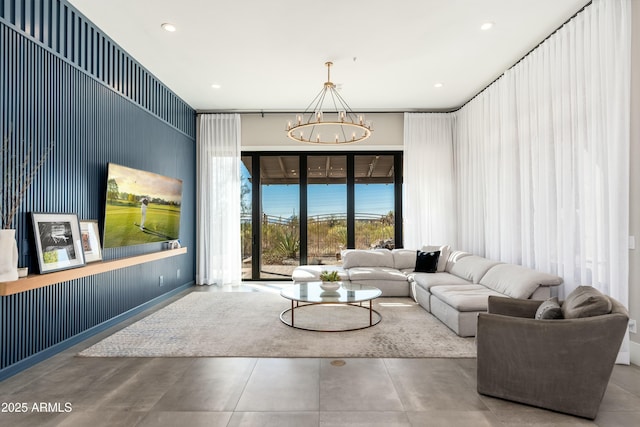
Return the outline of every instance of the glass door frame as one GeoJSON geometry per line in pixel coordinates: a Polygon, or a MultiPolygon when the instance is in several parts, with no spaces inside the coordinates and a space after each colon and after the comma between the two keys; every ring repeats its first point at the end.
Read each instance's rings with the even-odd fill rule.
{"type": "Polygon", "coordinates": [[[355,248],[355,157],[361,155],[393,155],[394,171],[394,240],[396,248],[402,248],[403,224],[402,206],[403,160],[403,151],[307,151],[303,152],[281,151],[243,151],[240,158],[251,157],[252,167],[252,177],[251,184],[252,190],[251,207],[252,217],[252,267],[251,278],[242,280],[261,281],[273,281],[273,279],[260,279],[262,225],[261,221],[262,209],[261,203],[262,199],[260,173],[260,157],[265,156],[299,156],[299,172],[300,204],[299,208],[300,244],[300,265],[306,265],[308,261],[307,251],[308,235],[307,158],[309,156],[346,156],[347,160],[347,248],[355,248]]]}

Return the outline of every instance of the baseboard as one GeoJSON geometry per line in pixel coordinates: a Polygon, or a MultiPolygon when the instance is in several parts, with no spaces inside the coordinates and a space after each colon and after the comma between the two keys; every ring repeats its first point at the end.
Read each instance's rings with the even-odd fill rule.
{"type": "Polygon", "coordinates": [[[630,353],[630,362],[635,365],[640,367],[640,343],[635,342],[633,341],[629,341],[630,353]]]}
{"type": "Polygon", "coordinates": [[[162,302],[187,289],[195,285],[192,281],[166,293],[108,320],[84,331],[50,347],[38,353],[17,362],[0,371],[0,382],[39,363],[105,330],[162,302]]]}

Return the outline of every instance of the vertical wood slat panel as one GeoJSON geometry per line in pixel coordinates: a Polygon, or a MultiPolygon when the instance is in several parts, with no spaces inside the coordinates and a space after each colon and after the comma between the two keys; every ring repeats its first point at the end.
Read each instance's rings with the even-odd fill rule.
{"type": "MultiPolygon", "coordinates": [[[[80,218],[102,219],[106,166],[109,161],[180,178],[184,182],[181,239],[185,245],[192,246],[195,239],[195,178],[193,170],[195,159],[195,140],[189,134],[191,126],[195,130],[195,112],[123,53],[96,29],[93,43],[87,30],[80,34],[84,18],[77,14],[75,31],[70,18],[75,12],[60,0],[28,0],[36,5],[33,20],[41,22],[41,28],[33,34],[23,34],[7,17],[9,11],[14,21],[20,22],[22,10],[15,1],[0,0],[0,101],[0,136],[12,131],[9,156],[3,156],[1,166],[25,157],[29,149],[27,142],[34,142],[38,153],[54,140],[55,146],[26,195],[14,223],[19,248],[20,264],[37,271],[35,256],[30,251],[31,224],[28,211],[76,212],[80,218]],[[127,80],[119,84],[137,104],[131,102],[102,83],[112,78],[110,87],[116,86],[114,62],[119,57],[122,64],[127,57],[127,80]],[[156,117],[146,112],[152,104],[158,109],[159,94],[164,92],[170,102],[182,107],[181,112],[169,107],[156,117]],[[152,93],[138,86],[137,80],[154,84],[152,93]],[[85,40],[78,46],[78,36],[85,40]]],[[[186,283],[177,280],[176,269],[180,268],[183,279],[194,276],[193,254],[160,263],[153,263],[0,298],[0,379],[7,368],[186,283]],[[158,275],[165,276],[165,287],[158,287],[158,275]]],[[[105,259],[134,255],[161,249],[159,244],[104,250],[105,259]]],[[[0,202],[5,203],[9,192],[3,185],[0,202]]],[[[37,163],[37,154],[31,161],[37,163]]]]}
{"type": "Polygon", "coordinates": [[[56,52],[80,68],[176,128],[191,138],[195,138],[195,112],[185,102],[163,85],[151,74],[120,48],[65,0],[0,0],[0,19],[14,26],[19,30],[56,52]],[[132,76],[134,72],[133,64],[140,68],[142,73],[155,83],[149,86],[152,90],[146,100],[141,96],[136,96],[135,87],[132,76]],[[93,34],[107,41],[107,55],[98,55],[92,42],[93,34]],[[107,63],[103,65],[107,70],[93,66],[94,61],[100,62],[101,58],[107,63]],[[181,108],[174,108],[177,104],[181,108]]]}

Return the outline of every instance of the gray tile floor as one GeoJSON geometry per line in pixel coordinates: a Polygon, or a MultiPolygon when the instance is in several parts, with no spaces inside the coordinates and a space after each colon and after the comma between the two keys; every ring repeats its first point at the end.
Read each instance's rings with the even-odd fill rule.
{"type": "MultiPolygon", "coordinates": [[[[530,426],[535,425],[558,426],[594,425],[603,426],[640,426],[640,367],[617,365],[595,422],[479,395],[475,391],[475,359],[344,359],[342,365],[331,359],[182,358],[80,358],[75,356],[79,351],[178,298],[170,300],[0,383],[0,426],[172,426],[296,426],[530,426]],[[21,403],[26,403],[25,412],[16,413],[21,403]]],[[[248,285],[234,290],[257,291],[261,286],[248,285]]],[[[232,289],[198,288],[197,291],[215,291],[232,289]]],[[[277,292],[278,284],[266,287],[277,292]]]]}

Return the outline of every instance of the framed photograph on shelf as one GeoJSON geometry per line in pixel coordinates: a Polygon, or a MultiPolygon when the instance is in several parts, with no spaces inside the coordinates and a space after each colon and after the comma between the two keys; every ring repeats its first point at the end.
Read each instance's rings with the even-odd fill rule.
{"type": "Polygon", "coordinates": [[[82,239],[82,244],[85,260],[88,263],[102,260],[102,255],[100,241],[98,224],[97,220],[80,220],[80,227],[82,239]]]}
{"type": "Polygon", "coordinates": [[[85,259],[82,244],[82,237],[79,222],[76,214],[60,213],[39,213],[33,212],[32,218],[35,242],[39,268],[41,274],[78,267],[85,265],[85,259]]]}

